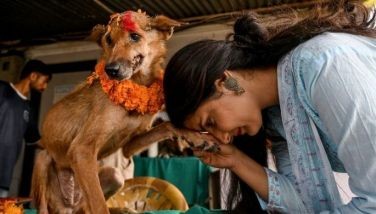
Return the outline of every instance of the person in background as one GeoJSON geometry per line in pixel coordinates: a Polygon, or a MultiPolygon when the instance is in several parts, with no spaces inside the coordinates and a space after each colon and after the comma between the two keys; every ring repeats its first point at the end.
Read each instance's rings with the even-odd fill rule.
{"type": "MultiPolygon", "coordinates": [[[[248,206],[248,211],[237,212],[242,207],[252,203],[241,203],[248,199],[243,185],[235,185],[232,196],[228,208],[236,213],[250,213],[259,206],[262,210],[280,213],[376,213],[376,41],[375,14],[360,1],[335,0],[315,5],[312,10],[299,13],[291,8],[280,15],[273,15],[274,22],[261,22],[256,14],[248,14],[241,17],[234,23],[234,34],[226,40],[204,40],[187,45],[176,53],[167,64],[164,77],[164,89],[166,104],[166,109],[171,121],[176,127],[209,133],[216,137],[220,143],[218,152],[198,151],[194,152],[203,162],[215,167],[228,169],[256,194],[257,207],[248,206]],[[253,136],[263,131],[271,145],[276,164],[277,172],[264,167],[262,157],[258,162],[242,147],[232,145],[232,139],[236,136],[247,135],[253,136]],[[349,186],[355,195],[348,204],[342,203],[332,170],[349,173],[349,186]]],[[[250,140],[249,144],[264,143],[264,140],[250,140]]],[[[265,153],[261,145],[260,154],[265,153]]]]}
{"type": "Polygon", "coordinates": [[[48,71],[46,65],[42,62],[38,60],[30,60],[25,65],[21,72],[20,79],[17,83],[13,83],[0,81],[0,197],[6,197],[8,196],[15,164],[19,156],[22,146],[23,139],[27,143],[33,143],[39,140],[40,137],[36,122],[31,120],[29,99],[28,98],[32,90],[43,92],[47,87],[48,83],[51,79],[51,75],[48,71]]]}

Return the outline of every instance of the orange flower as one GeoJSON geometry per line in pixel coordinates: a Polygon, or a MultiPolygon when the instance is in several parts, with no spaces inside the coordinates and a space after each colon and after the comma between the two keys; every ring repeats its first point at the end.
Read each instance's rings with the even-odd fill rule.
{"type": "MultiPolygon", "coordinates": [[[[4,200],[6,201],[0,202],[0,207],[2,207],[3,211],[4,214],[22,214],[23,212],[23,210],[22,205],[18,206],[16,205],[16,201],[14,200],[4,200]]],[[[1,210],[0,208],[0,213],[2,213],[1,210]]]]}
{"type": "Polygon", "coordinates": [[[103,90],[109,97],[111,101],[119,105],[123,106],[126,110],[131,111],[135,111],[141,114],[150,113],[155,113],[160,110],[164,102],[163,89],[162,84],[162,80],[157,80],[148,87],[135,83],[130,80],[121,80],[123,81],[113,80],[109,79],[104,71],[105,63],[103,60],[98,62],[93,73],[88,77],[87,81],[90,86],[94,81],[94,80],[99,79],[103,90]]]}

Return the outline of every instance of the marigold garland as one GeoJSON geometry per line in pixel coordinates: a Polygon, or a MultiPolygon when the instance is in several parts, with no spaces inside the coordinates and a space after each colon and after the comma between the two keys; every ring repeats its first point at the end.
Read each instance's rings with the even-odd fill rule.
{"type": "Polygon", "coordinates": [[[155,113],[160,110],[164,103],[164,99],[162,83],[162,79],[158,79],[148,87],[141,85],[137,84],[130,80],[121,80],[123,81],[113,80],[109,79],[104,70],[105,66],[105,62],[102,60],[97,63],[95,67],[95,71],[88,77],[87,81],[90,86],[93,83],[95,79],[99,79],[103,90],[109,97],[111,101],[117,104],[123,106],[127,110],[131,111],[135,111],[141,114],[150,113],[155,113]]]}
{"type": "Polygon", "coordinates": [[[23,210],[22,205],[17,206],[16,204],[16,200],[10,200],[4,199],[6,200],[0,200],[0,213],[9,214],[22,214],[23,212],[23,210]]]}

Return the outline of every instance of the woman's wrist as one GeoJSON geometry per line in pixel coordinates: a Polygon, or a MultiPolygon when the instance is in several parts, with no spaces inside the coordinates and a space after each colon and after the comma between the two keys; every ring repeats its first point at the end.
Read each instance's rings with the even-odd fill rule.
{"type": "Polygon", "coordinates": [[[241,170],[242,164],[244,163],[244,158],[248,158],[247,157],[242,151],[241,152],[238,148],[234,147],[234,151],[231,157],[232,161],[231,161],[232,163],[230,167],[228,169],[235,173],[236,171],[241,170]]]}
{"type": "Polygon", "coordinates": [[[258,163],[241,151],[237,149],[236,150],[233,155],[233,164],[229,169],[234,173],[256,192],[263,200],[268,201],[268,179],[267,174],[263,166],[258,163]]]}

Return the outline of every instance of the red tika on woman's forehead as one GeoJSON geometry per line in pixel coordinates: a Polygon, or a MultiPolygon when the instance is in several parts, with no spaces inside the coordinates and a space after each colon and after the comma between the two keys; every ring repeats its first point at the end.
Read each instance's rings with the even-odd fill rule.
{"type": "Polygon", "coordinates": [[[124,13],[122,21],[123,25],[123,30],[132,32],[136,31],[136,23],[132,20],[132,16],[131,12],[125,12],[125,15],[124,13]]]}

